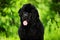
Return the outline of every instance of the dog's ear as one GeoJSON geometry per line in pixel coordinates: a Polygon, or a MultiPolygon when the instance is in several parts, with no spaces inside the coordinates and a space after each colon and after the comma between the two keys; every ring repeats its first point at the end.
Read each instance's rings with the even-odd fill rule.
{"type": "Polygon", "coordinates": [[[21,11],[21,7],[18,12],[19,14],[21,11]]]}
{"type": "Polygon", "coordinates": [[[36,8],[32,10],[33,15],[35,19],[38,18],[39,18],[38,12],[36,8]]]}
{"type": "Polygon", "coordinates": [[[19,14],[20,17],[22,13],[22,8],[20,8],[18,12],[19,14]]]}

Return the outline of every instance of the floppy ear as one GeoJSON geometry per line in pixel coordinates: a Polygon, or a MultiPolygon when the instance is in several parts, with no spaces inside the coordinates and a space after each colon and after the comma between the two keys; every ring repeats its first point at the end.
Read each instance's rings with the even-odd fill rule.
{"type": "Polygon", "coordinates": [[[18,12],[20,17],[22,14],[22,8],[20,8],[18,12]]]}
{"type": "Polygon", "coordinates": [[[33,9],[32,12],[34,16],[35,20],[37,18],[39,18],[38,11],[37,9],[33,9]]]}
{"type": "Polygon", "coordinates": [[[18,12],[19,14],[21,10],[21,7],[18,12]]]}

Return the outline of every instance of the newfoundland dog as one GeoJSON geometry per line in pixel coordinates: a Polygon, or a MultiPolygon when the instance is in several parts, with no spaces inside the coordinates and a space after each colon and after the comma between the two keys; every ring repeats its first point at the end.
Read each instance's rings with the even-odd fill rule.
{"type": "Polygon", "coordinates": [[[18,11],[20,18],[21,24],[19,29],[18,32],[20,39],[21,40],[44,40],[44,28],[40,20],[39,19],[38,11],[37,10],[33,5],[29,4],[24,4],[22,8],[20,8],[19,13],[18,11]]]}

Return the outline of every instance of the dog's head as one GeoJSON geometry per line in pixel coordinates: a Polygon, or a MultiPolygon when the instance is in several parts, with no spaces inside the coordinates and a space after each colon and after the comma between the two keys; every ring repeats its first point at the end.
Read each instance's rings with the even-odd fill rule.
{"type": "Polygon", "coordinates": [[[35,20],[39,17],[38,12],[34,6],[30,4],[25,4],[25,6],[24,4],[22,8],[20,8],[19,13],[18,11],[20,18],[21,16],[21,20],[25,26],[26,25],[30,23],[28,22],[31,22],[35,20]]]}

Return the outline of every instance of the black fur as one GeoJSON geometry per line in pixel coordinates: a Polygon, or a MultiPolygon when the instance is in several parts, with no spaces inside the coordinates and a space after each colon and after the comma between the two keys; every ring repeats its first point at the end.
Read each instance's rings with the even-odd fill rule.
{"type": "Polygon", "coordinates": [[[18,31],[19,36],[21,40],[44,40],[44,29],[42,24],[40,20],[39,19],[38,11],[36,9],[33,5],[29,4],[27,4],[23,5],[23,7],[18,11],[20,12],[18,12],[21,19],[20,22],[21,20],[21,25],[18,31]],[[28,21],[28,25],[26,26],[23,25],[23,21],[26,20],[28,21]]]}

